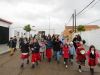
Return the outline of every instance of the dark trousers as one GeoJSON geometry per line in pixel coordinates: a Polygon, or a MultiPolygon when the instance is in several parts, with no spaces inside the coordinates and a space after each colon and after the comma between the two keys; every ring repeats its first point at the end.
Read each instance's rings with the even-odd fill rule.
{"type": "Polygon", "coordinates": [[[68,58],[64,58],[65,65],[69,64],[68,63],[68,58]]]}

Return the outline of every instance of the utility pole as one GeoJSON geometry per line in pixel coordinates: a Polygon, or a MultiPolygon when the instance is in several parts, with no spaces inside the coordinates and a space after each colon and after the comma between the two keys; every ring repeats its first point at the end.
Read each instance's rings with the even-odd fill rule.
{"type": "Polygon", "coordinates": [[[55,34],[55,29],[53,29],[53,33],[55,34]]]}
{"type": "Polygon", "coordinates": [[[74,13],[72,14],[73,20],[73,29],[72,29],[74,33],[75,28],[74,30],[74,13]]]}
{"type": "Polygon", "coordinates": [[[49,35],[50,33],[50,15],[49,17],[49,35]]]}
{"type": "Polygon", "coordinates": [[[77,29],[76,24],[76,8],[74,13],[75,23],[75,34],[77,29]]]}

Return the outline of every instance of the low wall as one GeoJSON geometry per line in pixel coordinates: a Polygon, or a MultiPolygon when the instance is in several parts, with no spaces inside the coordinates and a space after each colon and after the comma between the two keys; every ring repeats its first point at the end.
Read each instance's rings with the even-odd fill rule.
{"type": "MultiPolygon", "coordinates": [[[[86,40],[86,45],[88,46],[93,45],[97,48],[96,49],[100,50],[100,29],[96,29],[98,30],[94,30],[82,32],[81,32],[80,36],[81,34],[82,39],[86,40]]],[[[80,33],[75,33],[78,34],[80,33]]]]}
{"type": "Polygon", "coordinates": [[[9,47],[5,44],[1,44],[3,45],[0,45],[0,54],[1,54],[5,53],[9,51],[9,47]]]}

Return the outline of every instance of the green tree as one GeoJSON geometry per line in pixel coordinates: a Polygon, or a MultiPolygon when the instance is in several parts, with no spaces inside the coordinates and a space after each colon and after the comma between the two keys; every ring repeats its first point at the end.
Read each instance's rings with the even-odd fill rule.
{"type": "Polygon", "coordinates": [[[29,37],[30,35],[30,31],[32,30],[30,26],[30,24],[29,24],[25,26],[24,29],[26,32],[29,32],[29,37]]]}
{"type": "Polygon", "coordinates": [[[83,25],[79,25],[77,28],[77,31],[81,32],[80,33],[80,35],[82,31],[85,31],[85,27],[83,25]]]}

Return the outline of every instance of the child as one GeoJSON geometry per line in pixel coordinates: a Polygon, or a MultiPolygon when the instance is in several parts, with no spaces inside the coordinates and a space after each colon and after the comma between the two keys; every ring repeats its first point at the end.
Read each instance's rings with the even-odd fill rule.
{"type": "Polygon", "coordinates": [[[88,51],[87,50],[88,60],[88,64],[90,67],[90,69],[91,75],[94,75],[94,68],[98,63],[98,59],[100,56],[98,52],[95,48],[95,46],[91,45],[88,51]]]}
{"type": "Polygon", "coordinates": [[[14,42],[14,53],[17,49],[16,47],[17,43],[17,39],[15,35],[13,40],[14,42]]]}
{"type": "Polygon", "coordinates": [[[41,59],[44,59],[44,53],[46,49],[45,41],[42,39],[40,43],[40,49],[41,59]]]}
{"type": "Polygon", "coordinates": [[[68,63],[69,53],[69,47],[66,43],[63,47],[63,54],[65,67],[67,68],[68,66],[67,67],[68,63]]]}
{"type": "Polygon", "coordinates": [[[27,64],[29,64],[29,44],[27,40],[25,38],[23,42],[22,41],[20,45],[21,53],[21,60],[22,58],[21,68],[25,67],[24,66],[24,62],[26,58],[27,60],[27,64]]]}
{"type": "Polygon", "coordinates": [[[10,56],[12,56],[14,53],[14,42],[12,37],[11,37],[8,43],[9,48],[10,52],[10,56]]]}
{"type": "Polygon", "coordinates": [[[81,70],[81,66],[85,66],[86,55],[85,50],[83,46],[83,43],[81,41],[80,44],[77,45],[76,54],[76,58],[77,62],[79,65],[79,72],[83,72],[81,70]]]}
{"type": "Polygon", "coordinates": [[[38,61],[40,61],[41,60],[40,55],[40,51],[39,53],[40,47],[40,46],[37,40],[37,39],[34,38],[34,41],[30,44],[30,48],[32,52],[32,61],[31,59],[32,64],[32,68],[35,68],[35,62],[36,64],[37,65],[38,65],[38,61]]]}
{"type": "Polygon", "coordinates": [[[46,56],[48,60],[48,62],[51,62],[52,54],[52,42],[50,36],[48,36],[46,46],[46,56]]]}
{"type": "Polygon", "coordinates": [[[70,42],[69,50],[70,56],[70,61],[72,65],[73,63],[73,59],[76,53],[75,48],[73,44],[73,42],[70,42]]]}

